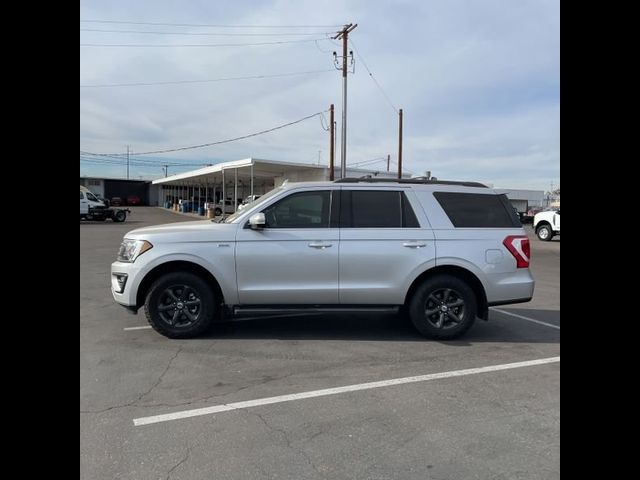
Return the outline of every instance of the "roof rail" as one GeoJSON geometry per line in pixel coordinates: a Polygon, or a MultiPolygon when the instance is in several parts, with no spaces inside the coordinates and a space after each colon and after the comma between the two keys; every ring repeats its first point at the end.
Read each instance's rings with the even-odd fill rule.
{"type": "Polygon", "coordinates": [[[412,184],[441,185],[452,185],[487,188],[487,186],[479,182],[457,181],[434,180],[423,178],[396,179],[374,178],[358,178],[346,177],[334,181],[334,183],[389,183],[412,184]]]}

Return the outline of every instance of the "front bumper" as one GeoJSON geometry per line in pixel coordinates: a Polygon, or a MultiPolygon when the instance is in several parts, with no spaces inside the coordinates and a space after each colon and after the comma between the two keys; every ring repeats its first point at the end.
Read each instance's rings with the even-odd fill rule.
{"type": "Polygon", "coordinates": [[[114,300],[118,303],[136,312],[138,307],[137,302],[137,292],[140,281],[139,271],[142,269],[134,263],[116,262],[112,263],[110,276],[111,280],[111,290],[114,300]],[[122,279],[123,277],[127,280],[122,282],[118,282],[118,278],[122,279]],[[124,288],[119,289],[124,282],[124,288]]]}

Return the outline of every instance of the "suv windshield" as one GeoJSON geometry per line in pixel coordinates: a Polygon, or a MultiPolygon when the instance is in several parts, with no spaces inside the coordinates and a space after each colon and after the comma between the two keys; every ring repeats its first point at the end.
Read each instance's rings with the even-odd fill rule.
{"type": "MultiPolygon", "coordinates": [[[[283,187],[277,187],[263,195],[258,199],[251,203],[251,207],[249,208],[253,208],[259,205],[281,191],[283,187]]],[[[246,209],[239,212],[233,214],[228,217],[226,217],[223,223],[231,223],[238,218],[240,214],[244,214],[247,210],[246,209]]]]}

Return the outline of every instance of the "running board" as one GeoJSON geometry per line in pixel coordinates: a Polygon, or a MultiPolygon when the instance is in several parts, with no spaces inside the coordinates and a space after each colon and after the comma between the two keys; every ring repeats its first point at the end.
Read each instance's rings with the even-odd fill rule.
{"type": "Polygon", "coordinates": [[[254,315],[303,314],[336,313],[366,313],[370,312],[383,313],[397,313],[400,307],[392,305],[370,306],[349,305],[329,306],[252,306],[248,305],[246,306],[233,306],[232,311],[234,316],[254,315]]]}

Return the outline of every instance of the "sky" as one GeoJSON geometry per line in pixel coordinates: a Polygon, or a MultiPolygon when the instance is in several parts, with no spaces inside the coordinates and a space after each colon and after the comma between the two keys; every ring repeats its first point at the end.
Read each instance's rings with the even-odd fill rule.
{"type": "MultiPolygon", "coordinates": [[[[82,1],[80,10],[80,150],[95,153],[124,153],[129,144],[132,159],[143,159],[148,166],[130,166],[130,178],[155,178],[163,176],[162,163],[207,164],[250,157],[299,162],[329,164],[329,133],[319,116],[263,135],[215,146],[139,157],[136,153],[221,141],[273,128],[328,109],[334,103],[338,138],[336,162],[340,161],[342,77],[334,65],[333,51],[341,52],[341,44],[329,36],[347,23],[359,24],[350,35],[355,53],[355,73],[348,75],[347,165],[390,156],[394,170],[398,155],[398,108],[404,109],[403,171],[419,174],[429,172],[440,179],[485,181],[497,187],[547,190],[560,186],[560,75],[559,0],[343,0],[339,1],[279,0],[248,1],[194,0],[82,1]],[[294,75],[255,79],[141,86],[95,87],[90,85],[169,82],[290,74],[294,75]],[[176,47],[167,45],[240,44],[286,41],[280,44],[203,47],[176,47]]],[[[126,166],[85,161],[81,155],[80,174],[125,178],[126,166]]],[[[196,167],[170,166],[169,175],[196,167]]],[[[386,169],[386,161],[369,164],[372,169],[386,169]]]]}

